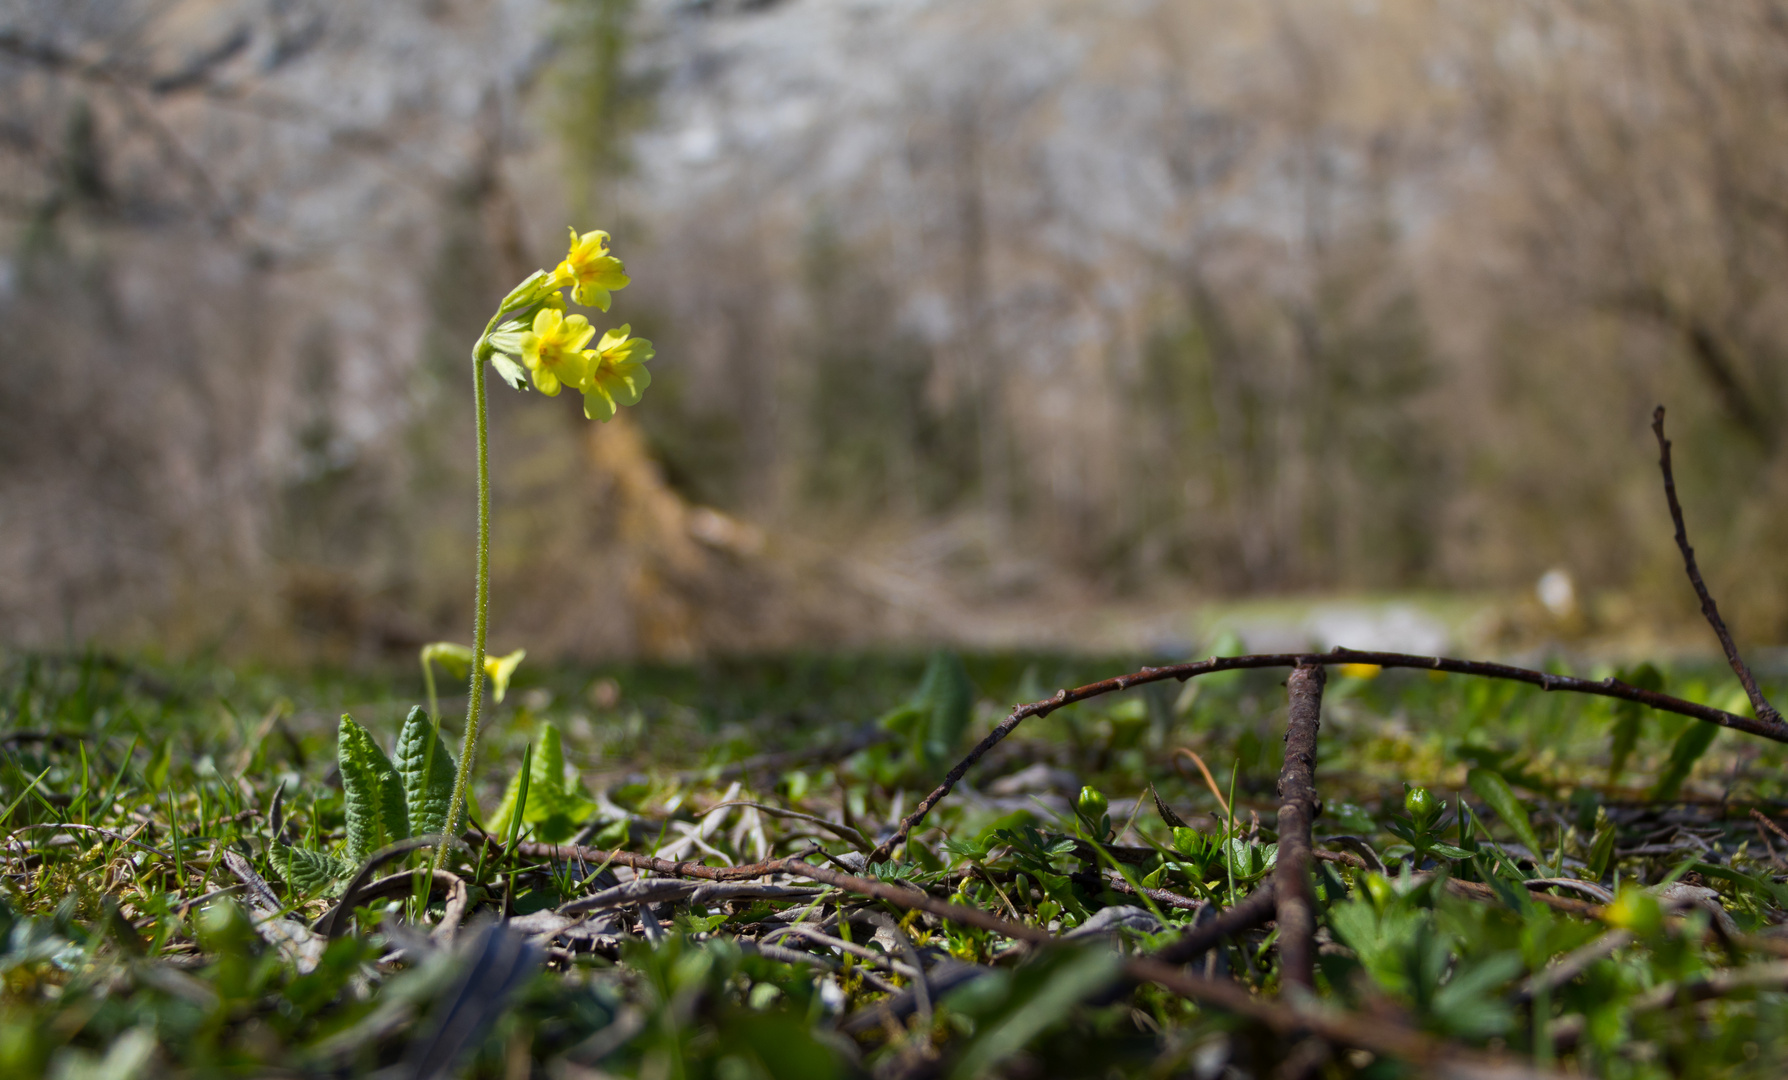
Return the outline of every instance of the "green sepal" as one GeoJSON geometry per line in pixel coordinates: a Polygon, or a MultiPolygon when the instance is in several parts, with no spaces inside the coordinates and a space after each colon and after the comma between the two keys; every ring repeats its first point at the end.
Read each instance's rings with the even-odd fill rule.
{"type": "Polygon", "coordinates": [[[537,270],[513,289],[501,302],[498,310],[500,314],[524,308],[537,302],[544,292],[543,285],[548,276],[545,270],[537,270]]]}
{"type": "Polygon", "coordinates": [[[358,864],[380,848],[411,835],[403,785],[396,768],[366,730],[344,713],[338,736],[338,762],[343,783],[349,858],[358,864]]]}
{"type": "Polygon", "coordinates": [[[330,887],[350,877],[357,868],[355,863],[329,854],[276,844],[269,848],[269,856],[282,878],[293,892],[307,896],[325,892],[338,891],[330,887]]]}
{"type": "Polygon", "coordinates": [[[510,355],[498,350],[491,353],[489,363],[504,381],[513,389],[526,392],[529,388],[524,367],[510,355]]]}
{"type": "Polygon", "coordinates": [[[410,833],[416,836],[438,833],[443,831],[455,775],[455,764],[438,734],[438,730],[421,707],[412,707],[401,730],[396,749],[396,767],[402,782],[410,833]]]}

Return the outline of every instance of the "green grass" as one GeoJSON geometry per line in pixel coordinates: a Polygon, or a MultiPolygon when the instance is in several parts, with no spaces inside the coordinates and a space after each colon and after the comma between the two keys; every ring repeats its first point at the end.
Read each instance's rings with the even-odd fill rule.
{"type": "MultiPolygon", "coordinates": [[[[388,752],[422,684],[412,672],[280,672],[11,654],[0,669],[0,825],[6,836],[0,912],[0,1076],[336,1076],[415,1068],[426,1054],[477,1076],[1217,1075],[1272,1076],[1290,1043],[1155,987],[1105,991],[1114,962],[1105,944],[1019,947],[997,935],[839,894],[633,904],[554,932],[544,915],[610,884],[598,867],[455,848],[470,910],[454,942],[428,940],[446,905],[419,883],[344,913],[342,936],[325,942],[306,928],[330,911],[343,883],[293,890],[271,853],[283,847],[343,855],[347,814],[334,741],[339,714],[349,711],[388,752]],[[992,969],[931,1002],[931,1020],[851,1021],[903,986],[908,943],[924,958],[992,969]],[[868,956],[793,933],[760,950],[767,927],[802,910],[868,956]],[[524,917],[530,940],[480,936],[479,920],[501,909],[524,917]],[[259,905],[231,863],[248,865],[268,884],[278,913],[259,905]],[[905,943],[870,917],[897,917],[905,943]]],[[[1470,857],[1429,854],[1425,873],[1382,880],[1340,862],[1319,867],[1320,991],[1333,1007],[1409,1026],[1456,1046],[1604,1076],[1780,1076],[1788,1048],[1788,974],[1773,972],[1784,875],[1750,810],[1775,818],[1787,809],[1782,746],[1722,731],[1667,801],[1657,784],[1690,721],[1646,714],[1621,775],[1610,777],[1612,703],[1416,671],[1330,679],[1319,746],[1317,846],[1360,853],[1323,837],[1353,834],[1390,866],[1437,841],[1470,857]],[[1613,944],[1604,921],[1539,904],[1509,880],[1543,875],[1655,888],[1672,878],[1715,890],[1728,924],[1705,905],[1634,925],[1633,940],[1537,994],[1523,980],[1572,950],[1613,944]],[[1542,851],[1517,848],[1523,825],[1502,818],[1475,768],[1511,784],[1542,851]],[[1433,790],[1434,819],[1406,820],[1405,785],[1433,790]],[[1450,894],[1444,876],[1485,883],[1492,900],[1450,894]],[[1476,811],[1465,829],[1452,814],[1461,795],[1476,811]],[[1719,984],[1736,971],[1759,985],[1719,984]]],[[[591,810],[586,820],[519,825],[549,838],[583,825],[589,843],[646,854],[677,841],[721,799],[752,801],[882,835],[1012,703],[1134,668],[1149,657],[967,656],[974,703],[958,736],[927,698],[889,721],[901,730],[872,745],[877,720],[912,698],[928,662],[918,655],[782,657],[522,672],[487,722],[473,789],[488,821],[524,754],[556,729],[591,810]],[[947,754],[924,746],[927,723],[950,728],[947,754]]],[[[1111,905],[1140,903],[1094,882],[1069,839],[1104,841],[1136,882],[1185,898],[1235,903],[1270,863],[1284,708],[1283,672],[1237,672],[1115,694],[1030,721],[988,755],[918,831],[904,861],[868,869],[1008,918],[1064,933],[1111,905]],[[1107,794],[1112,836],[1071,809],[1081,783],[1107,794]],[[1179,747],[1200,755],[1236,803],[1229,816],[1179,747]],[[1175,835],[1147,797],[1150,787],[1193,832],[1175,835]],[[1009,792],[995,782],[1038,764],[1037,783],[1009,792]]],[[[853,847],[839,832],[736,805],[675,856],[720,865],[793,854],[816,842],[840,859],[853,847]]],[[[1270,930],[1227,940],[1212,968],[1269,997],[1278,985],[1270,930]]],[[[1734,707],[1724,670],[1681,667],[1664,673],[1671,693],[1734,707]]],[[[1131,952],[1165,942],[1192,913],[1162,903],[1122,940],[1131,952]]],[[[1337,1048],[1319,1075],[1397,1076],[1393,1061],[1337,1048]]],[[[427,866],[419,851],[398,857],[379,874],[427,866]]],[[[464,699],[442,698],[450,736],[464,699]]]]}

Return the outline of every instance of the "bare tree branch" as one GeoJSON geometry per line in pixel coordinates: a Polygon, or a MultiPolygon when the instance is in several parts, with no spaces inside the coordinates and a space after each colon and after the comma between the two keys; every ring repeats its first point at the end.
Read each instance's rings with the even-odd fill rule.
{"type": "Polygon", "coordinates": [[[1671,459],[1671,443],[1664,433],[1665,408],[1660,404],[1654,411],[1652,427],[1660,449],[1660,468],[1663,475],[1664,488],[1675,529],[1674,538],[1683,558],[1688,576],[1700,602],[1702,612],[1718,638],[1729,664],[1743,686],[1758,718],[1777,726],[1784,726],[1781,715],[1762,694],[1752,673],[1741,657],[1733,640],[1699,571],[1693,548],[1688,541],[1682,508],[1677,496],[1671,459]]]}

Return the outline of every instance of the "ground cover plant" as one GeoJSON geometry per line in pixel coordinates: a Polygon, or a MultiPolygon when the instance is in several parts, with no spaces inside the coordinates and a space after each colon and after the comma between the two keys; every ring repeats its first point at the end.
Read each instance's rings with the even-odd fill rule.
{"type": "Polygon", "coordinates": [[[1046,658],[792,659],[711,671],[529,672],[524,651],[486,655],[490,506],[484,369],[552,396],[570,385],[598,421],[640,398],[651,348],[619,327],[585,350],[595,331],[564,299],[603,309],[627,279],[602,232],[574,233],[567,259],[507,295],[473,350],[478,429],[479,565],[473,644],[433,643],[421,652],[421,685],[151,668],[96,656],[11,658],[0,735],[5,907],[0,909],[0,1075],[132,1077],[154,1070],[191,1075],[806,1077],[853,1076],[1778,1075],[1788,1054],[1788,948],[1781,765],[1788,729],[1731,640],[1700,577],[1676,501],[1661,408],[1654,424],[1678,546],[1732,674],[1645,665],[1584,676],[1490,662],[1350,650],[1260,655],[1220,642],[1209,659],[1138,667],[1046,658]],[[444,738],[436,667],[468,679],[457,759],[444,738]]]}
{"type": "MultiPolygon", "coordinates": [[[[349,851],[349,779],[337,769],[335,713],[351,709],[386,752],[397,748],[416,677],[287,677],[226,669],[145,667],[90,657],[8,657],[0,789],[8,839],[0,1044],[4,1075],[352,1075],[457,1069],[481,1076],[1145,1075],[1273,1075],[1298,1046],[1257,1012],[1286,981],[1271,891],[1284,838],[1275,827],[1284,672],[1236,670],[1089,699],[1026,722],[987,753],[888,864],[868,859],[937,778],[924,735],[983,736],[1001,719],[991,702],[1133,666],[1116,657],[789,658],[685,668],[519,671],[491,725],[494,771],[477,802],[496,810],[519,763],[553,738],[592,803],[564,859],[530,836],[551,834],[547,818],[455,865],[466,892],[421,896],[428,866],[377,878],[343,911],[345,881],[306,890],[285,879],[280,851],[349,851]],[[1177,971],[1240,988],[1247,1000],[1194,1002],[1156,984],[1114,985],[1124,968],[1203,929],[1214,947],[1177,971]],[[846,888],[790,873],[742,878],[728,871],[815,848],[846,888]],[[502,937],[481,922],[500,909],[511,916],[502,937]]],[[[1319,1001],[1367,1031],[1313,1029],[1329,1037],[1299,1053],[1314,1075],[1394,1074],[1398,1054],[1463,1073],[1491,1054],[1522,1067],[1618,1075],[1767,1075],[1783,1060],[1780,869],[1783,751],[1776,743],[1723,734],[1686,770],[1671,768],[1697,722],[1515,684],[1433,678],[1428,672],[1339,668],[1324,690],[1312,972],[1319,1001]]],[[[1683,667],[1628,676],[1701,701],[1731,704],[1720,671],[1683,667]]]]}

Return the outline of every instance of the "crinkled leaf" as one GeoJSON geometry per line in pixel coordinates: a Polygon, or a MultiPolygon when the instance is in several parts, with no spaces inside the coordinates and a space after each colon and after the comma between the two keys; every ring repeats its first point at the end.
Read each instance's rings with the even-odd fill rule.
{"type": "Polygon", "coordinates": [[[395,767],[366,730],[344,713],[338,735],[338,762],[343,783],[349,858],[358,863],[380,848],[411,835],[402,782],[395,767]]]}
{"type": "Polygon", "coordinates": [[[271,859],[283,879],[294,893],[309,895],[324,891],[330,886],[351,876],[357,868],[355,863],[328,854],[277,844],[268,849],[271,859]]]}
{"type": "Polygon", "coordinates": [[[454,780],[455,764],[438,734],[438,730],[421,707],[413,707],[400,733],[396,750],[396,766],[402,782],[410,829],[416,835],[440,833],[444,826],[454,780]]]}

